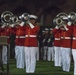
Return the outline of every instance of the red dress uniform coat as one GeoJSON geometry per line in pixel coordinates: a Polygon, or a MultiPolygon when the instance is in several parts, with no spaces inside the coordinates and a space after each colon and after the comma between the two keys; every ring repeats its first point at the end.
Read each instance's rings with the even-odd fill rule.
{"type": "Polygon", "coordinates": [[[34,26],[36,27],[32,28],[28,25],[26,25],[25,28],[25,33],[26,33],[25,37],[25,41],[24,45],[28,47],[37,47],[38,46],[38,42],[36,37],[38,32],[39,32],[39,28],[40,30],[39,26],[34,26]]]}
{"type": "Polygon", "coordinates": [[[61,47],[70,48],[71,48],[72,44],[72,36],[71,38],[72,34],[72,26],[67,26],[68,30],[61,30],[61,47]]]}
{"type": "Polygon", "coordinates": [[[6,28],[2,28],[1,31],[1,36],[7,36],[7,43],[10,44],[10,39],[11,29],[12,31],[11,27],[4,27],[6,28]]]}
{"type": "Polygon", "coordinates": [[[73,36],[72,45],[72,49],[76,49],[76,26],[74,24],[73,27],[73,36]]]}
{"type": "Polygon", "coordinates": [[[54,38],[54,46],[60,47],[60,29],[55,29],[53,30],[54,38]]]}
{"type": "Polygon", "coordinates": [[[2,28],[0,26],[0,37],[1,35],[2,28]]]}
{"type": "Polygon", "coordinates": [[[16,30],[14,30],[16,35],[15,44],[15,45],[20,46],[24,46],[25,35],[24,28],[25,27],[18,26],[18,27],[14,29],[16,30]]]}

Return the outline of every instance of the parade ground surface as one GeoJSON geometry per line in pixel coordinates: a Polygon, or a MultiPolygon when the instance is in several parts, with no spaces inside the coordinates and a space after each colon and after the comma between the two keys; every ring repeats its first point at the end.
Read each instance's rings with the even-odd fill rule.
{"type": "MultiPolygon", "coordinates": [[[[71,66],[70,72],[66,72],[62,71],[62,68],[60,67],[56,67],[54,66],[54,62],[52,61],[45,61],[41,60],[37,61],[36,65],[36,69],[35,73],[31,74],[29,73],[27,74],[25,71],[25,69],[20,69],[16,68],[16,63],[15,59],[11,59],[9,62],[9,75],[69,75],[73,75],[73,68],[74,66],[72,61],[71,66]]],[[[6,65],[4,65],[4,68],[6,72],[6,65]]],[[[4,75],[6,75],[5,73],[4,75]]]]}

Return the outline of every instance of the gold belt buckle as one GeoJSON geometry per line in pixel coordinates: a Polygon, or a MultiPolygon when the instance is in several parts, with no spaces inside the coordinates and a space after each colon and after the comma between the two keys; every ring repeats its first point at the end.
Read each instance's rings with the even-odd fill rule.
{"type": "Polygon", "coordinates": [[[20,38],[20,36],[17,37],[20,38]]]}
{"type": "Polygon", "coordinates": [[[30,37],[30,34],[28,34],[28,37],[30,37]]]}
{"type": "Polygon", "coordinates": [[[63,37],[64,39],[66,38],[64,37],[63,37]]]}

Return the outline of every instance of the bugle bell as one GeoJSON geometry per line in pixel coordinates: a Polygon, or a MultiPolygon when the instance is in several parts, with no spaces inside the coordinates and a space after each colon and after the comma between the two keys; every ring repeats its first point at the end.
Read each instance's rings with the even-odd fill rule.
{"type": "Polygon", "coordinates": [[[53,20],[54,25],[61,26],[63,22],[62,18],[56,16],[53,20]]]}
{"type": "Polygon", "coordinates": [[[18,18],[16,15],[13,15],[11,19],[12,19],[12,23],[15,24],[17,23],[19,19],[18,18]]]}
{"type": "Polygon", "coordinates": [[[66,13],[62,12],[58,14],[57,17],[59,17],[63,19],[64,20],[68,19],[68,15],[66,13]]]}
{"type": "Polygon", "coordinates": [[[74,12],[70,12],[68,15],[68,21],[72,22],[73,23],[76,19],[76,13],[74,12]]]}
{"type": "Polygon", "coordinates": [[[19,19],[20,19],[25,22],[27,22],[29,19],[29,14],[27,13],[23,13],[20,17],[19,15],[19,19]]]}
{"type": "Polygon", "coordinates": [[[11,21],[11,19],[13,15],[10,11],[6,11],[2,13],[1,16],[1,21],[4,23],[10,23],[11,21]]]}

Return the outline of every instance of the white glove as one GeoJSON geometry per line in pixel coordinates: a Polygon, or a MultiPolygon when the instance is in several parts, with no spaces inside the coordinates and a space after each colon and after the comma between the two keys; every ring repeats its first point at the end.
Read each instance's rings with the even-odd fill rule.
{"type": "Polygon", "coordinates": [[[14,27],[16,25],[13,24],[11,25],[10,26],[10,27],[14,27]]]}
{"type": "Polygon", "coordinates": [[[59,29],[58,25],[57,27],[56,25],[55,29],[59,29]]]}
{"type": "Polygon", "coordinates": [[[45,38],[43,41],[44,44],[45,40],[45,38]]]}
{"type": "Polygon", "coordinates": [[[48,43],[51,41],[49,38],[48,43]]]}
{"type": "Polygon", "coordinates": [[[24,26],[25,22],[22,22],[18,25],[23,26],[24,26]]]}
{"type": "Polygon", "coordinates": [[[4,28],[5,26],[6,25],[2,25],[1,28],[4,28]]]}
{"type": "Polygon", "coordinates": [[[67,24],[69,25],[67,26],[71,26],[72,22],[69,21],[67,24]]]}

